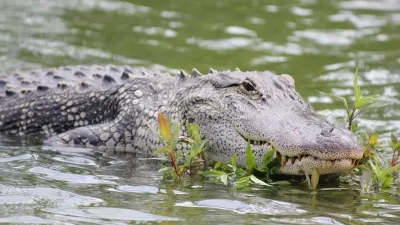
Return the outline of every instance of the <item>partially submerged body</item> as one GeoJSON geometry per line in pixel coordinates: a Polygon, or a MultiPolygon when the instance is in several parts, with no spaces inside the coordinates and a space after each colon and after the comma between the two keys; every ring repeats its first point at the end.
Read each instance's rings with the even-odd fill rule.
{"type": "MultiPolygon", "coordinates": [[[[0,133],[23,136],[42,133],[50,138],[45,142],[51,145],[70,145],[120,147],[128,151],[138,151],[149,155],[163,145],[156,134],[158,112],[162,112],[176,123],[184,124],[179,132],[187,136],[185,122],[195,122],[199,124],[200,132],[208,144],[207,157],[226,163],[233,154],[238,154],[238,165],[244,165],[246,145],[249,139],[257,160],[260,164],[263,155],[274,146],[278,153],[282,155],[282,164],[279,173],[296,175],[309,174],[316,168],[321,174],[346,172],[353,167],[356,161],[362,157],[363,151],[356,137],[348,129],[337,128],[318,116],[308,103],[295,91],[293,79],[287,75],[277,75],[267,72],[215,71],[211,69],[208,75],[201,77],[195,69],[191,77],[183,73],[174,77],[169,74],[143,68],[86,66],[56,68],[0,77],[0,133]]],[[[186,145],[182,143],[177,146],[178,151],[187,151],[186,145]]]]}

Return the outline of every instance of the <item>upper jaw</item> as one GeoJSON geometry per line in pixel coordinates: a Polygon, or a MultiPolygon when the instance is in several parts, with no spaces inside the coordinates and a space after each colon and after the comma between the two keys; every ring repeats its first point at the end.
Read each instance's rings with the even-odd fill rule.
{"type": "Polygon", "coordinates": [[[317,159],[330,161],[333,160],[344,159],[348,159],[357,160],[362,158],[363,154],[362,146],[357,142],[354,143],[354,145],[345,147],[338,149],[324,149],[324,146],[318,145],[313,146],[309,145],[300,146],[295,148],[288,148],[278,145],[273,144],[267,140],[258,139],[246,138],[247,137],[239,132],[237,133],[242,137],[245,142],[250,142],[251,146],[255,147],[256,146],[265,146],[269,148],[274,146],[277,152],[277,153],[284,157],[290,158],[294,158],[313,157],[317,159]]]}
{"type": "Polygon", "coordinates": [[[316,169],[321,174],[341,173],[349,171],[358,164],[363,155],[363,151],[361,146],[358,142],[346,149],[336,149],[336,152],[332,149],[317,150],[317,147],[313,150],[312,146],[308,146],[303,149],[297,147],[297,150],[293,150],[271,144],[269,141],[263,140],[254,140],[245,138],[245,136],[239,133],[246,142],[249,141],[253,148],[260,150],[269,150],[274,146],[276,151],[275,157],[281,156],[281,166],[278,171],[278,173],[295,175],[311,174],[312,170],[316,169]]]}

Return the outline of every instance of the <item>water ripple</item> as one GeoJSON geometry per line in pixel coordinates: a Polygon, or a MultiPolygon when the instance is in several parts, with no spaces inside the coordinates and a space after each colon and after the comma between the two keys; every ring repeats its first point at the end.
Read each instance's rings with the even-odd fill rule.
{"type": "Polygon", "coordinates": [[[0,163],[6,163],[16,161],[27,160],[32,158],[32,155],[30,154],[24,154],[20,155],[11,157],[4,158],[0,158],[0,163]]]}
{"type": "Polygon", "coordinates": [[[35,216],[24,215],[20,215],[18,216],[12,216],[8,217],[0,218],[0,223],[4,223],[21,224],[28,224],[26,223],[33,224],[56,224],[69,225],[73,225],[73,223],[68,223],[50,219],[46,219],[35,216]]]}
{"type": "Polygon", "coordinates": [[[300,209],[298,205],[291,203],[273,200],[265,200],[261,203],[255,204],[248,204],[241,201],[236,200],[220,199],[208,199],[195,202],[186,201],[174,204],[177,206],[184,207],[193,207],[214,209],[227,210],[232,211],[236,213],[242,214],[253,213],[271,215],[300,215],[306,213],[307,211],[300,209]]]}
{"type": "Polygon", "coordinates": [[[282,218],[272,218],[265,221],[272,222],[276,222],[288,224],[297,224],[312,225],[316,224],[321,225],[344,225],[344,223],[340,223],[340,222],[332,218],[326,217],[313,217],[309,218],[294,219],[282,218]]]}
{"type": "Polygon", "coordinates": [[[200,47],[205,48],[211,50],[229,50],[241,48],[250,47],[250,45],[254,43],[254,41],[250,39],[246,38],[238,37],[233,37],[235,38],[231,38],[216,40],[202,40],[198,38],[189,38],[185,41],[189,44],[194,44],[199,46],[200,47]]]}
{"type": "Polygon", "coordinates": [[[104,177],[102,178],[107,178],[108,180],[102,179],[100,179],[100,177],[92,175],[83,175],[79,174],[65,173],[58,171],[42,167],[35,167],[30,169],[29,168],[29,172],[36,174],[41,174],[45,175],[46,179],[53,180],[64,181],[69,183],[84,184],[113,184],[117,183],[114,181],[112,181],[108,179],[114,179],[112,180],[120,179],[117,177],[104,177]]]}
{"type": "Polygon", "coordinates": [[[229,26],[225,28],[225,31],[230,34],[235,35],[242,35],[246,36],[255,37],[257,36],[256,32],[249,29],[243,27],[233,26],[229,26]]]}
{"type": "Polygon", "coordinates": [[[371,29],[355,30],[346,29],[328,30],[314,30],[310,29],[302,31],[295,31],[293,36],[291,38],[292,41],[300,41],[304,39],[310,40],[322,45],[331,45],[344,46],[351,45],[355,40],[369,35],[376,34],[379,30],[375,28],[369,28],[371,29]]]}
{"type": "Polygon", "coordinates": [[[99,218],[105,220],[138,221],[179,221],[180,219],[172,217],[162,216],[131,209],[100,207],[90,207],[86,208],[79,209],[73,208],[70,209],[60,208],[44,209],[44,211],[55,214],[74,217],[75,218],[86,218],[97,219],[99,218]]]}
{"type": "Polygon", "coordinates": [[[329,16],[330,21],[335,22],[343,22],[347,21],[350,22],[356,27],[360,29],[362,28],[379,27],[386,25],[388,21],[388,18],[380,17],[373,15],[357,15],[350,11],[340,11],[339,13],[335,14],[329,16]]]}
{"type": "Polygon", "coordinates": [[[353,0],[349,1],[343,1],[339,3],[340,8],[349,9],[356,10],[354,9],[361,10],[374,10],[391,11],[400,10],[400,2],[397,0],[367,0],[353,0]]]}
{"type": "Polygon", "coordinates": [[[40,187],[28,187],[24,188],[2,185],[0,185],[0,205],[30,205],[32,204],[37,205],[41,205],[42,207],[55,206],[60,206],[69,207],[81,205],[86,206],[103,203],[103,200],[96,198],[75,194],[71,192],[66,191],[54,188],[40,187]]]}
{"type": "MultiPolygon", "coordinates": [[[[157,187],[153,186],[143,185],[134,186],[128,185],[121,185],[116,188],[118,189],[111,188],[107,189],[110,191],[125,192],[143,194],[158,194],[160,193],[165,194],[168,192],[164,189],[161,189],[157,187]]],[[[176,190],[172,190],[173,193],[178,195],[182,195],[189,194],[184,192],[176,190]]]]}

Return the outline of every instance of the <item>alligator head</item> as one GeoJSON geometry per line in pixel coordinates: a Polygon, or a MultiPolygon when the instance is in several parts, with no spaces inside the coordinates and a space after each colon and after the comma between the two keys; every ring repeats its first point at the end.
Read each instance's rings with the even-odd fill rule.
{"type": "Polygon", "coordinates": [[[238,165],[245,165],[245,150],[249,140],[251,144],[253,152],[260,165],[262,156],[273,147],[282,157],[282,165],[278,173],[297,175],[310,174],[316,168],[321,174],[340,173],[350,170],[363,155],[362,147],[356,137],[346,129],[335,127],[317,114],[307,102],[295,91],[293,78],[288,75],[275,75],[269,72],[248,72],[234,71],[218,72],[210,70],[213,75],[182,79],[180,80],[191,80],[181,82],[177,93],[178,105],[183,117],[189,121],[198,123],[203,137],[207,140],[210,147],[208,154],[214,160],[226,162],[231,155],[238,154],[238,165]]]}

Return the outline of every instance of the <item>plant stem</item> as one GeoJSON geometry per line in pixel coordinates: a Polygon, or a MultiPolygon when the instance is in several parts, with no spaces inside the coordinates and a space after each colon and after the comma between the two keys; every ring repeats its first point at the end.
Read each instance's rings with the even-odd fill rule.
{"type": "Polygon", "coordinates": [[[351,130],[352,123],[354,119],[353,116],[354,118],[354,114],[356,110],[354,107],[354,105],[352,111],[350,115],[348,114],[349,115],[348,118],[349,124],[348,125],[348,129],[351,130]]]}
{"type": "Polygon", "coordinates": [[[398,160],[400,156],[400,153],[397,154],[397,157],[396,155],[396,151],[394,151],[392,156],[391,165],[391,166],[395,166],[396,165],[398,160]]]}
{"type": "Polygon", "coordinates": [[[178,170],[174,156],[172,152],[169,152],[170,160],[171,163],[177,176],[180,177],[179,170],[178,170]]]}

